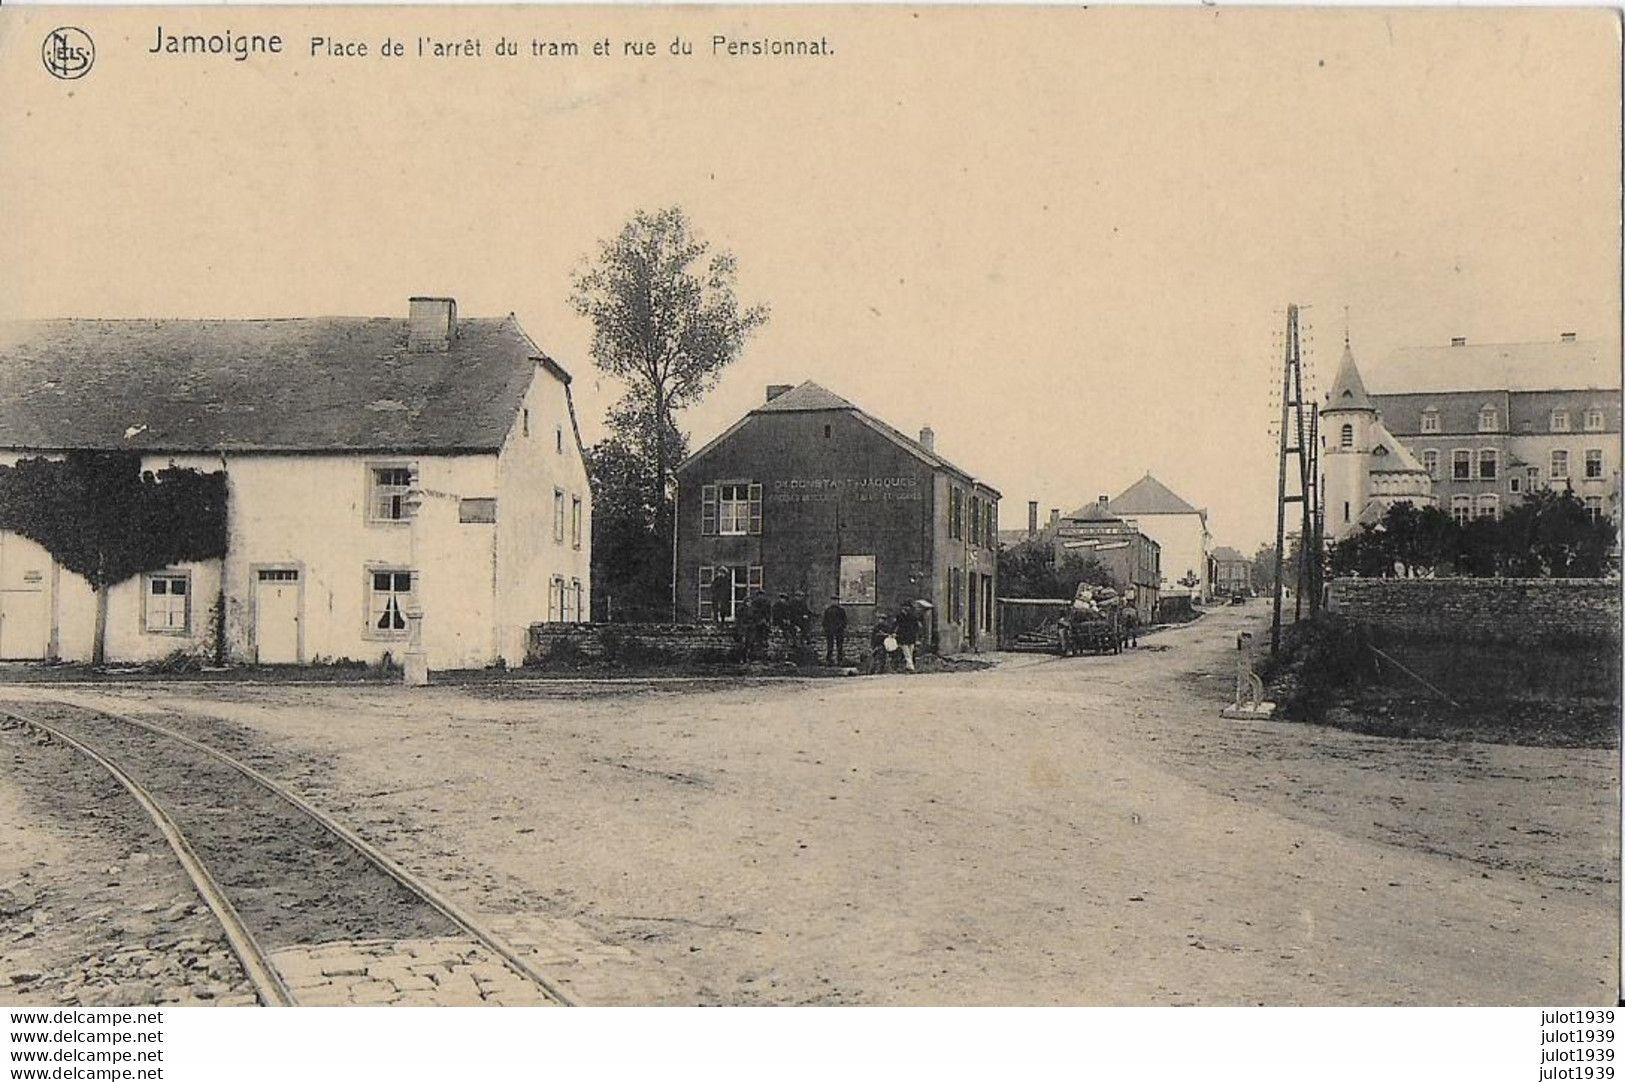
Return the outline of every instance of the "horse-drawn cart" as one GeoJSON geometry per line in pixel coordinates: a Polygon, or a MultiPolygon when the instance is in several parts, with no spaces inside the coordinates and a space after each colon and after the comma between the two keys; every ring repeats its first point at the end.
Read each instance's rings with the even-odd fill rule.
{"type": "Polygon", "coordinates": [[[1095,609],[1075,608],[1060,620],[1060,652],[1062,656],[1075,656],[1085,653],[1121,653],[1124,643],[1122,611],[1120,607],[1095,609]]]}

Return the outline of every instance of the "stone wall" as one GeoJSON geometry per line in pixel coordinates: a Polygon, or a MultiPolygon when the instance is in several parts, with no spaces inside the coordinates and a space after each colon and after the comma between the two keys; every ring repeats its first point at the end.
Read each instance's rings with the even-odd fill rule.
{"type": "Polygon", "coordinates": [[[1419,580],[1337,579],[1330,586],[1330,609],[1356,622],[1373,655],[1360,660],[1368,674],[1393,687],[1416,690],[1423,679],[1457,698],[1476,701],[1617,699],[1621,689],[1621,609],[1619,585],[1603,581],[1450,578],[1419,580]]]}
{"type": "MultiPolygon", "coordinates": [[[[740,647],[731,628],[707,624],[577,624],[543,623],[530,626],[527,659],[531,663],[545,662],[550,658],[563,658],[572,651],[591,660],[605,660],[612,651],[629,663],[658,660],[704,662],[739,660],[740,647]]],[[[845,638],[845,657],[849,664],[867,656],[869,629],[849,626],[845,638]]],[[[775,660],[787,659],[792,651],[776,631],[769,646],[768,657],[775,660]]],[[[821,630],[816,629],[810,644],[822,658],[824,645],[821,630]]]]}
{"type": "Polygon", "coordinates": [[[1617,641],[1621,630],[1620,584],[1591,579],[1491,579],[1469,578],[1410,579],[1346,579],[1333,580],[1330,590],[1330,608],[1366,626],[1405,638],[1429,638],[1528,645],[1589,640],[1617,641]]]}

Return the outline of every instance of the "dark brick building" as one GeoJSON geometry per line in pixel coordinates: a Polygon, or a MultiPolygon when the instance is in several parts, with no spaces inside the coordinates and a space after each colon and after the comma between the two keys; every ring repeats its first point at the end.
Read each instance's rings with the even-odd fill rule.
{"type": "Polygon", "coordinates": [[[1082,507],[1056,522],[1053,543],[1056,559],[1072,554],[1096,559],[1110,572],[1116,586],[1132,598],[1141,621],[1148,624],[1156,620],[1162,574],[1160,545],[1122,517],[1110,512],[1108,498],[1102,495],[1095,503],[1082,507]]]}
{"type": "Polygon", "coordinates": [[[758,587],[775,599],[779,593],[803,592],[815,613],[839,595],[854,626],[868,626],[879,612],[913,599],[927,600],[934,608],[927,632],[942,652],[992,648],[995,641],[997,491],[936,454],[929,428],[913,440],[812,381],[796,387],[772,386],[765,401],[678,467],[677,590],[679,615],[692,620],[732,619],[738,605],[758,587]]]}

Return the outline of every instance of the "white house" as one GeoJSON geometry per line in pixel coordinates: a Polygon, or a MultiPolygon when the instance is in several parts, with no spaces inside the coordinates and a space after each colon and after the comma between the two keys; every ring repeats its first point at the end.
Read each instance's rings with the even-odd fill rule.
{"type": "MultiPolygon", "coordinates": [[[[226,472],[228,488],[228,549],[223,559],[140,575],[108,591],[107,659],[143,660],[212,646],[217,598],[223,607],[225,647],[232,660],[269,664],[402,656],[408,633],[404,614],[416,596],[429,665],[439,669],[522,662],[529,623],[584,618],[589,609],[591,497],[566,371],[538,350],[513,317],[459,320],[453,299],[412,297],[408,318],[330,318],[251,320],[49,320],[0,324],[0,464],[81,449],[139,452],[143,470],[173,465],[226,472]],[[423,498],[419,512],[409,516],[407,494],[414,485],[423,498]]],[[[88,584],[26,538],[0,532],[0,659],[90,658],[96,606],[88,584]]]]}
{"type": "MultiPolygon", "coordinates": [[[[1137,528],[1160,546],[1161,586],[1162,597],[1187,593],[1198,602],[1210,596],[1212,575],[1210,565],[1211,535],[1208,529],[1206,510],[1194,507],[1148,473],[1107,503],[1107,510],[1137,528]],[[1199,580],[1193,588],[1179,585],[1189,571],[1199,580]]],[[[1083,515],[1085,509],[1081,509],[1071,517],[1083,515]]]]}

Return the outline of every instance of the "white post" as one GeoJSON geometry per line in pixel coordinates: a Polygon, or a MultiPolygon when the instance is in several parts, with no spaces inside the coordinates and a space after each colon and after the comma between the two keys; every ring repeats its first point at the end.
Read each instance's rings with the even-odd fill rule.
{"type": "Polygon", "coordinates": [[[404,615],[407,621],[409,634],[408,645],[403,661],[403,684],[408,687],[426,686],[429,682],[429,671],[422,636],[423,613],[419,588],[421,571],[419,565],[418,525],[424,495],[420,487],[418,471],[414,468],[411,474],[411,487],[403,501],[403,510],[409,521],[409,535],[410,591],[407,609],[404,615]]]}

